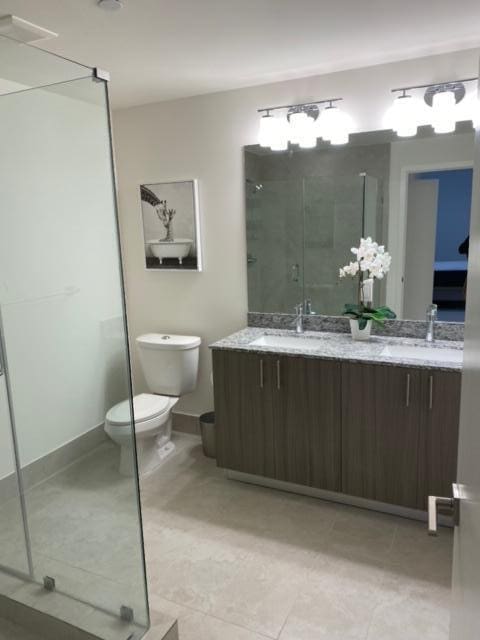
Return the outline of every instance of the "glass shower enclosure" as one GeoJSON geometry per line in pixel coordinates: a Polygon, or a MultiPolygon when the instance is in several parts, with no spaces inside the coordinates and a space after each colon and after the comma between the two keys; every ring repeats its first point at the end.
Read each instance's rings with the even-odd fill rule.
{"type": "MultiPolygon", "coordinates": [[[[376,240],[383,238],[382,219],[382,205],[378,179],[362,173],[353,175],[333,175],[294,177],[283,179],[247,179],[245,184],[246,200],[247,261],[249,312],[292,314],[296,304],[306,302],[306,312],[325,315],[341,315],[345,302],[354,302],[356,298],[356,284],[350,279],[339,279],[339,268],[353,259],[350,248],[358,245],[361,237],[373,236],[376,240]]],[[[381,288],[375,290],[375,303],[379,302],[383,295],[381,288]]]]}
{"type": "Polygon", "coordinates": [[[58,618],[103,640],[142,638],[149,624],[137,472],[134,460],[128,478],[118,474],[118,452],[103,432],[104,413],[116,402],[132,397],[116,207],[107,84],[97,71],[0,35],[0,126],[2,145],[0,156],[0,597],[2,601],[19,603],[58,618]]]}

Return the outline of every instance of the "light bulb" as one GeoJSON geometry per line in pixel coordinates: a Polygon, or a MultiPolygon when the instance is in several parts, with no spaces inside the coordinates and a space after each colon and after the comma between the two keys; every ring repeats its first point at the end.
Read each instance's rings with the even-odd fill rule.
{"type": "Polygon", "coordinates": [[[289,131],[288,135],[290,142],[298,145],[307,132],[309,123],[308,124],[309,116],[304,112],[299,112],[290,114],[289,123],[289,131]]]}
{"type": "Polygon", "coordinates": [[[263,147],[270,147],[275,135],[275,119],[273,115],[267,114],[262,116],[260,120],[258,138],[258,143],[263,147]]]}
{"type": "Polygon", "coordinates": [[[399,137],[411,137],[416,135],[418,130],[419,114],[417,101],[410,95],[403,95],[396,98],[391,108],[387,114],[386,119],[387,127],[393,129],[399,137]]]}
{"type": "Polygon", "coordinates": [[[274,117],[273,120],[274,121],[272,135],[270,142],[270,148],[274,151],[282,151],[288,149],[288,123],[285,117],[281,116],[282,117],[274,117]]]}
{"type": "Polygon", "coordinates": [[[332,105],[327,107],[321,112],[317,128],[317,132],[319,136],[335,145],[342,145],[348,143],[350,133],[352,126],[350,118],[342,111],[337,107],[332,105]]]}
{"type": "Polygon", "coordinates": [[[315,121],[311,116],[307,116],[307,120],[303,123],[301,136],[298,141],[299,146],[304,149],[315,148],[317,143],[317,134],[316,130],[315,121]]]}
{"type": "Polygon", "coordinates": [[[432,102],[433,116],[432,123],[435,133],[449,133],[455,131],[456,121],[456,101],[454,91],[441,91],[434,94],[432,102]]]}

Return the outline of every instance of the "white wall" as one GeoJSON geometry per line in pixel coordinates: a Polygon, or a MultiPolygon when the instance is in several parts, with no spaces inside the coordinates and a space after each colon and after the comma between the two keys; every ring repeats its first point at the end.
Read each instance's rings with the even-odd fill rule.
{"type": "MultiPolygon", "coordinates": [[[[37,459],[103,422],[106,409],[125,396],[125,363],[122,350],[121,301],[107,123],[102,86],[89,78],[52,91],[33,91],[0,97],[0,118],[3,150],[0,156],[0,182],[2,209],[0,220],[0,299],[18,439],[22,466],[37,459]]],[[[10,451],[8,425],[4,396],[0,396],[1,432],[0,448],[10,451]]],[[[12,469],[6,452],[0,477],[12,469]]]]}
{"type": "MultiPolygon", "coordinates": [[[[212,407],[210,376],[211,364],[208,343],[245,326],[247,314],[246,250],[244,217],[243,164],[243,145],[256,143],[258,123],[257,108],[339,96],[344,98],[344,107],[355,119],[359,130],[381,129],[384,115],[392,100],[390,89],[394,87],[476,76],[479,50],[468,50],[449,55],[443,55],[279,83],[121,110],[113,114],[119,185],[122,238],[126,271],[129,319],[132,337],[147,331],[164,331],[195,334],[202,336],[201,371],[198,390],[181,401],[179,411],[196,414],[212,407]],[[198,177],[205,257],[205,271],[200,274],[185,273],[147,272],[144,268],[141,214],[138,192],[138,184],[198,177]]],[[[134,353],[134,374],[137,391],[146,388],[134,353]]]]}

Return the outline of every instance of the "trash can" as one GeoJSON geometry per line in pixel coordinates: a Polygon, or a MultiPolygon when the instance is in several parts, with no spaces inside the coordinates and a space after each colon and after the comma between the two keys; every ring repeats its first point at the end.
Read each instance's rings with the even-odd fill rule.
{"type": "Polygon", "coordinates": [[[203,449],[204,455],[211,458],[216,458],[215,428],[215,414],[213,411],[205,413],[200,416],[200,426],[203,449]]]}

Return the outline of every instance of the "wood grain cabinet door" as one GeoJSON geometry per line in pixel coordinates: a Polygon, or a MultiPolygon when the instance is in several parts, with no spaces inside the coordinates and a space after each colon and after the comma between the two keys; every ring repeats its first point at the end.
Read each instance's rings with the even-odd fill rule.
{"type": "Polygon", "coordinates": [[[312,358],[283,356],[276,359],[275,366],[274,403],[275,413],[274,422],[275,462],[276,478],[280,480],[332,491],[339,491],[341,486],[341,365],[336,362],[312,358]]]}
{"type": "Polygon", "coordinates": [[[218,466],[247,473],[274,478],[275,473],[274,462],[272,394],[273,374],[273,362],[270,356],[265,357],[257,354],[218,350],[213,350],[214,393],[216,417],[216,432],[217,462],[218,466]]]}
{"type": "Polygon", "coordinates": [[[420,469],[419,488],[419,508],[426,510],[428,506],[428,495],[444,496],[448,497],[452,496],[452,485],[456,480],[461,391],[461,373],[457,371],[445,371],[432,370],[423,372],[423,408],[421,444],[422,448],[422,461],[420,469]]]}
{"type": "Polygon", "coordinates": [[[376,474],[375,469],[375,458],[376,436],[375,413],[376,394],[375,390],[376,378],[375,373],[376,365],[368,365],[344,363],[342,367],[342,493],[371,499],[375,499],[376,474]]]}
{"type": "Polygon", "coordinates": [[[375,408],[376,438],[375,463],[375,499],[381,502],[403,506],[416,509],[418,505],[418,488],[422,398],[421,370],[403,367],[377,366],[376,371],[376,397],[375,408]]]}
{"type": "Polygon", "coordinates": [[[415,369],[377,365],[342,364],[342,493],[413,508],[417,507],[421,388],[420,372],[415,369]]]}

